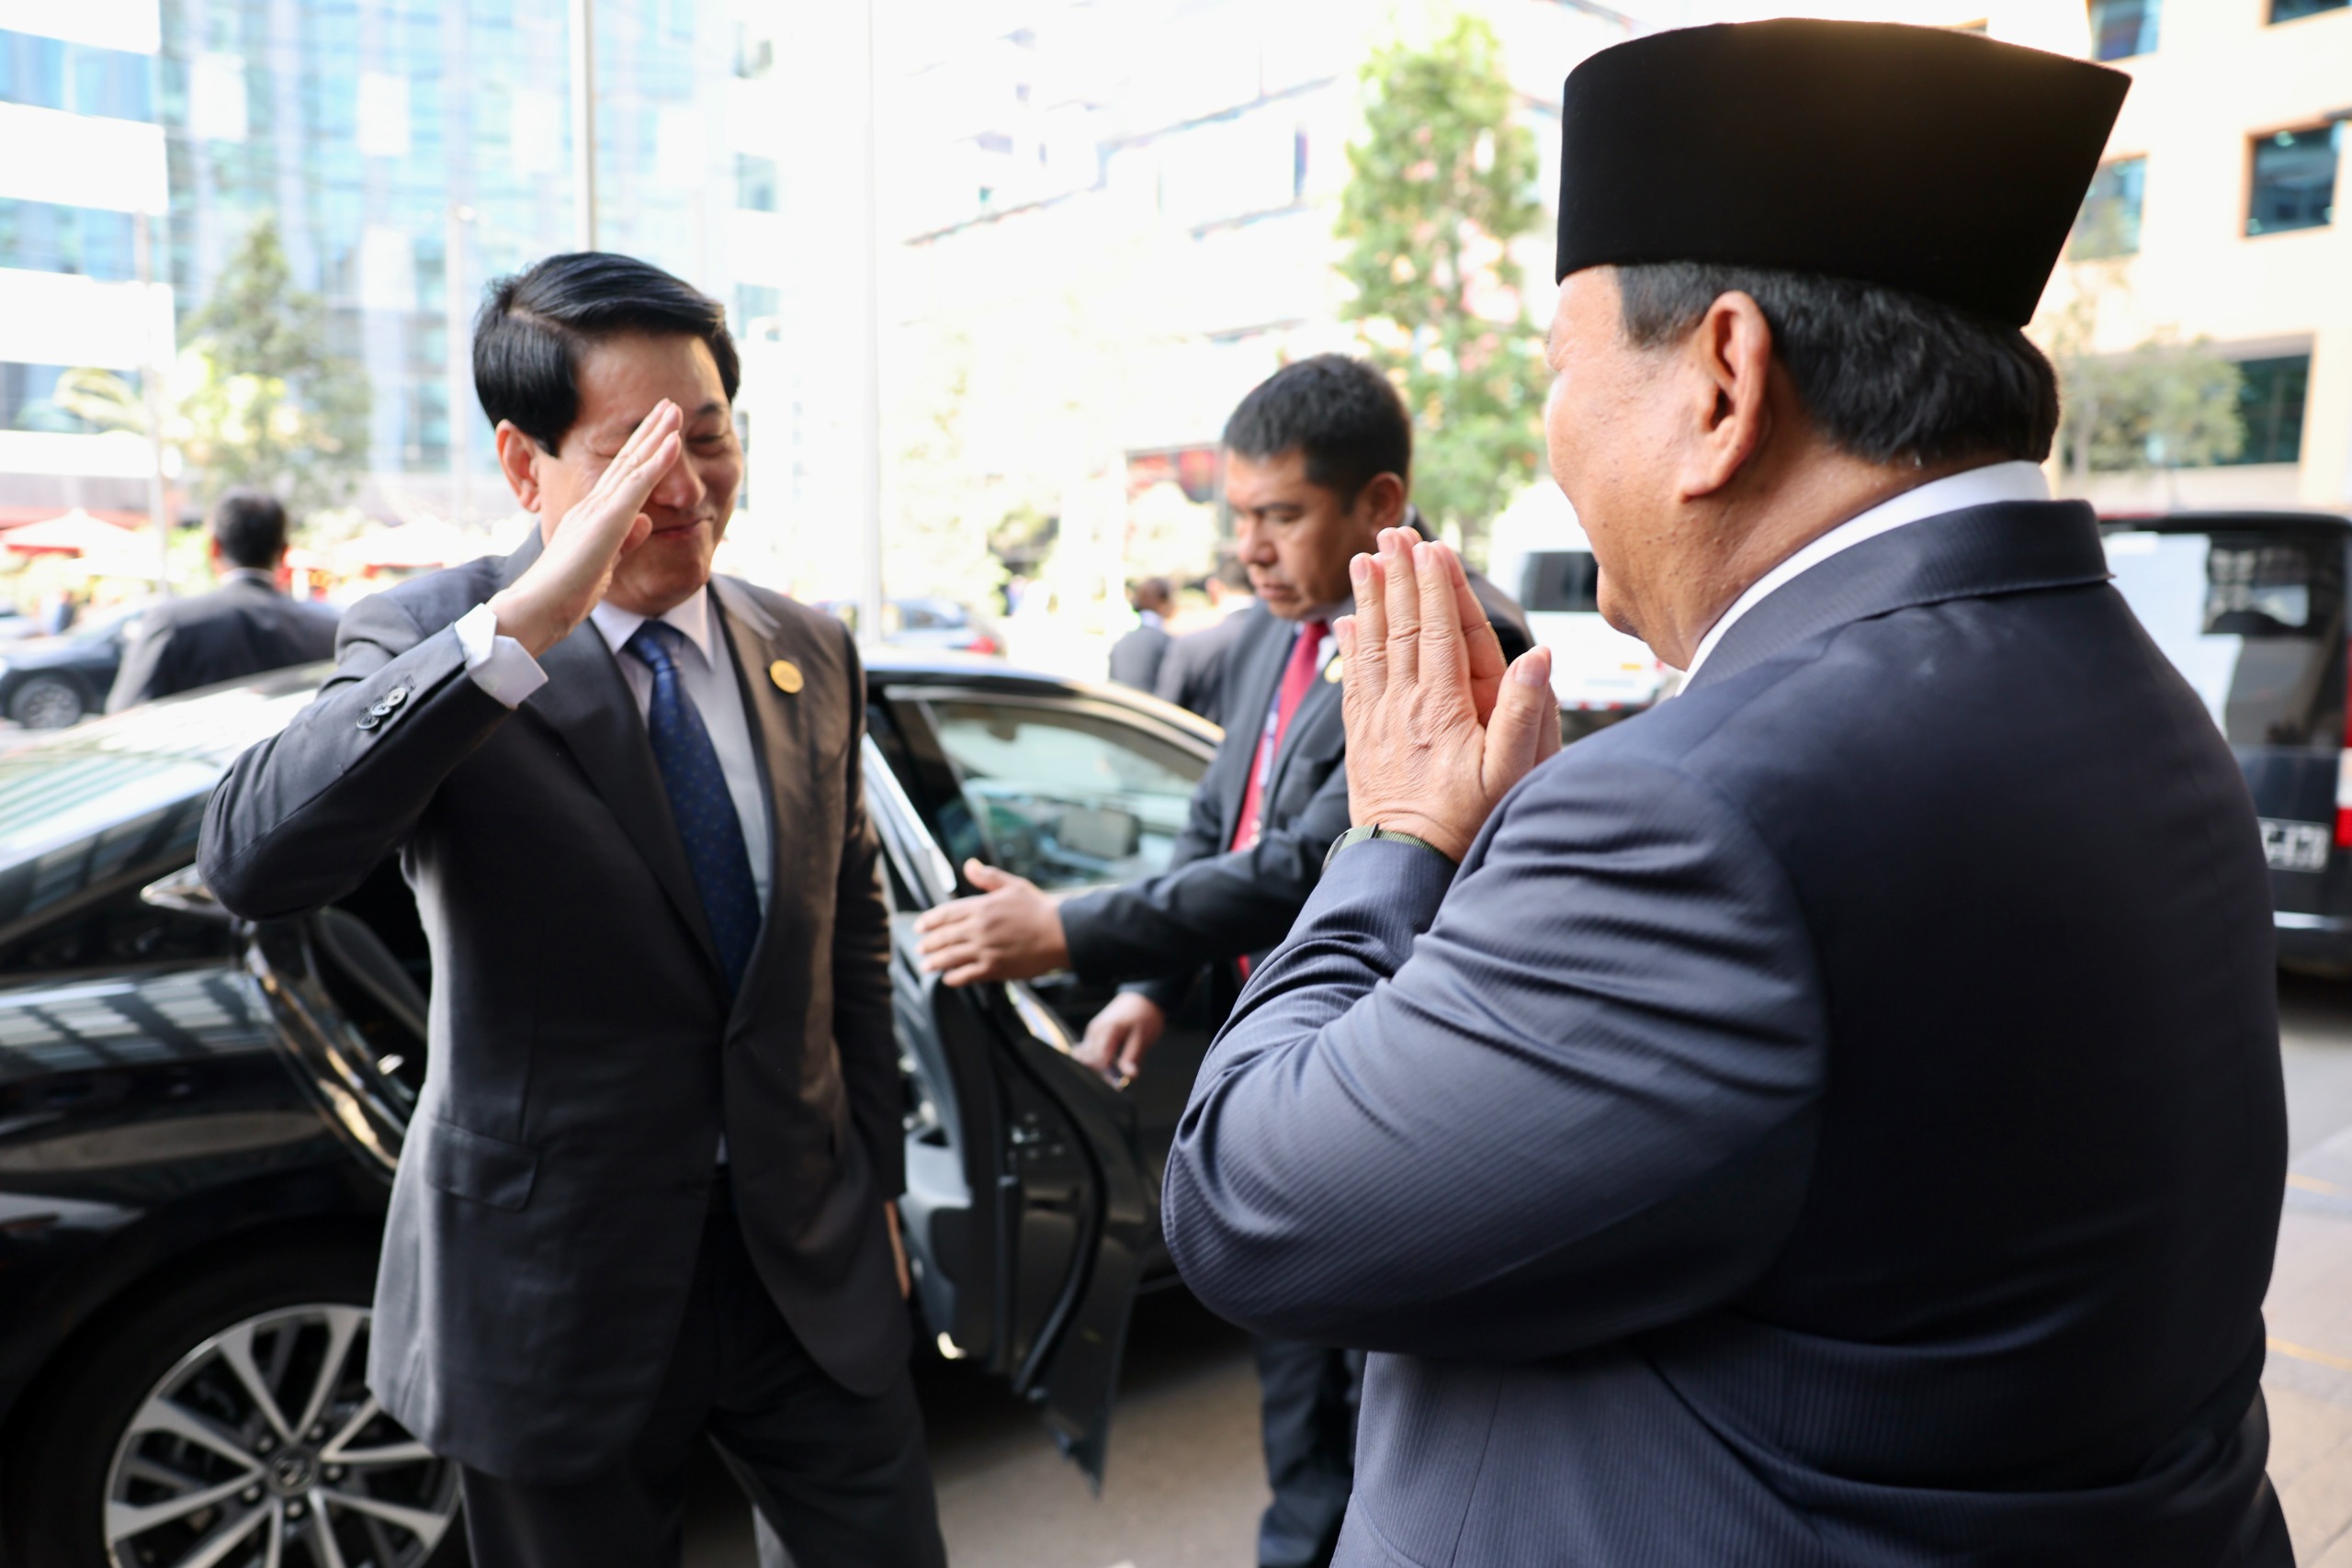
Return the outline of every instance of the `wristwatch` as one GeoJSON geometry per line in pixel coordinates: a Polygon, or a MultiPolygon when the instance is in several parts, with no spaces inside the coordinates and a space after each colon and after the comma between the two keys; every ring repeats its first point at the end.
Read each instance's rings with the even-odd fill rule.
{"type": "Polygon", "coordinates": [[[1437,846],[1420,838],[1375,824],[1368,824],[1351,828],[1335,840],[1327,852],[1325,863],[1326,869],[1340,851],[1353,844],[1377,839],[1412,845],[1438,855],[1452,864],[1459,863],[1437,846]]]}

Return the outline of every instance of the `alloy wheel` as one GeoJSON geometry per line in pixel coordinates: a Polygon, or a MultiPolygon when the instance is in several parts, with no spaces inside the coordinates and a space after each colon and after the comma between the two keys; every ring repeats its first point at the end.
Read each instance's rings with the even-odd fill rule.
{"type": "Polygon", "coordinates": [[[139,1406],[119,1445],[106,1481],[103,1531],[112,1568],[416,1568],[429,1558],[454,1521],[458,1506],[458,1466],[431,1453],[382,1411],[363,1383],[370,1313],[354,1305],[320,1303],[277,1309],[244,1319],[200,1343],[159,1381],[139,1406]]]}
{"type": "Polygon", "coordinates": [[[27,728],[46,729],[67,728],[79,721],[85,715],[85,705],[79,694],[62,682],[52,680],[42,680],[28,683],[14,703],[15,716],[27,728]]]}

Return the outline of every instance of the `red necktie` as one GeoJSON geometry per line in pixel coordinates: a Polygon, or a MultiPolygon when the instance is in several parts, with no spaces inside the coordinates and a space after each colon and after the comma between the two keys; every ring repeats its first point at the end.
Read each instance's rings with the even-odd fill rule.
{"type": "Polygon", "coordinates": [[[1302,624],[1278,688],[1277,700],[1266,718],[1248,781],[1230,850],[1239,852],[1252,847],[1261,835],[1265,789],[1289,722],[1319,670],[1319,653],[1329,628],[1320,620],[1302,624]]]}

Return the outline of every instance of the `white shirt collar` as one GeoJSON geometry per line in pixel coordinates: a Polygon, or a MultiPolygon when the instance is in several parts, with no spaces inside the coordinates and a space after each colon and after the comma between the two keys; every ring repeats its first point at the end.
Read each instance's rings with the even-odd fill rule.
{"type": "MultiPolygon", "coordinates": [[[[701,653],[707,664],[716,669],[707,584],[659,618],[680,630],[701,653]]],[[[616,656],[648,617],[605,601],[598,604],[590,613],[591,620],[616,656]]]]}
{"type": "Polygon", "coordinates": [[[1735,622],[1758,603],[1792,580],[1837,554],[1888,531],[1946,513],[1995,502],[2050,500],[2047,479],[2038,465],[2021,460],[1998,462],[1927,482],[1883,502],[1812,540],[1777,565],[1741,593],[1703,636],[1684,674],[1686,686],[1735,622]]]}

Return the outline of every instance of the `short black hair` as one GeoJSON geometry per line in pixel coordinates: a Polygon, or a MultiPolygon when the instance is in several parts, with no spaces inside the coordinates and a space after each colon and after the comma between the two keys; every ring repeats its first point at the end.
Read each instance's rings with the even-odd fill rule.
{"type": "Polygon", "coordinates": [[[1771,329],[1774,349],[1808,415],[1832,446],[1866,462],[1928,464],[1981,456],[2043,462],[2051,449],[2060,413],[2056,378],[2049,360],[2017,328],[1889,287],[1824,276],[1709,264],[1678,262],[1620,266],[1621,321],[1625,336],[1639,346],[1661,347],[1688,335],[1720,295],[1736,291],[1753,298],[1771,329]]]}
{"type": "Polygon", "coordinates": [[[1278,457],[1295,449],[1303,453],[1307,481],[1332,491],[1343,505],[1351,505],[1373,477],[1390,472],[1409,482],[1412,450],[1411,423],[1400,396],[1388,378],[1369,363],[1342,355],[1326,353],[1285,366],[1251,390],[1233,412],[1223,433],[1223,445],[1230,453],[1258,460],[1278,457]]]}
{"type": "Polygon", "coordinates": [[[474,321],[473,370],[478,397],[492,425],[507,420],[552,455],[578,418],[577,365],[583,347],[625,333],[696,337],[708,345],[730,404],[740,385],[740,363],[721,304],[661,268],[631,256],[588,251],[553,255],[496,283],[474,321]]]}
{"type": "Polygon", "coordinates": [[[275,570],[288,547],[288,516],[280,500],[267,491],[248,487],[228,490],[216,502],[209,520],[209,530],[225,558],[236,568],[275,570]]]}

